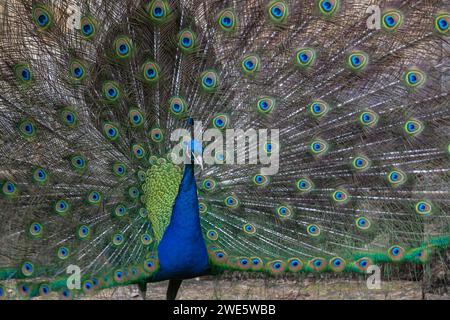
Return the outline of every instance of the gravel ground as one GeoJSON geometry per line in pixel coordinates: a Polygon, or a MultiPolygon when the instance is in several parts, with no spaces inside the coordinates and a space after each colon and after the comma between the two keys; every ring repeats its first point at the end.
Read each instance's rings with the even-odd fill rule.
{"type": "MultiPolygon", "coordinates": [[[[431,300],[450,300],[450,287],[447,282],[432,286],[424,290],[422,281],[400,280],[382,280],[380,289],[368,289],[365,277],[338,275],[331,276],[323,275],[319,276],[310,274],[297,277],[266,278],[259,276],[243,274],[230,274],[223,276],[197,278],[183,281],[176,299],[191,300],[262,300],[266,299],[283,300],[414,300],[426,299],[431,300]]],[[[131,286],[103,290],[87,296],[83,296],[82,299],[93,300],[143,300],[136,285],[131,286]]],[[[148,300],[158,300],[165,299],[168,281],[156,283],[148,283],[146,296],[148,300]]],[[[15,290],[16,285],[14,281],[10,281],[7,290],[9,298],[17,298],[15,290]]],[[[58,293],[52,293],[47,299],[59,299],[58,293]]],[[[38,300],[43,298],[37,296],[38,300]]]]}
{"type": "MultiPolygon", "coordinates": [[[[368,290],[365,280],[345,279],[316,279],[308,278],[295,280],[287,279],[251,279],[241,280],[217,279],[193,279],[184,281],[176,299],[195,300],[238,300],[242,299],[259,300],[263,299],[314,300],[332,299],[337,300],[402,300],[406,299],[417,300],[421,299],[434,300],[450,300],[448,293],[435,294],[429,293],[423,295],[422,282],[406,281],[394,281],[382,282],[381,289],[368,290]]],[[[106,290],[87,299],[114,299],[137,300],[142,299],[136,286],[106,290]]],[[[155,300],[164,299],[168,282],[149,284],[147,290],[147,299],[155,300]]]]}

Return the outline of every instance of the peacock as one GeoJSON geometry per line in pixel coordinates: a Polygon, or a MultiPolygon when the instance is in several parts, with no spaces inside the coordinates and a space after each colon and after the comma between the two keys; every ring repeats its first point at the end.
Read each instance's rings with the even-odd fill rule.
{"type": "Polygon", "coordinates": [[[431,0],[179,0],[10,0],[0,2],[0,299],[28,299],[56,294],[63,299],[79,298],[107,288],[136,284],[144,294],[148,283],[169,280],[167,299],[175,299],[182,280],[229,271],[253,272],[275,277],[284,274],[323,273],[366,273],[371,266],[433,263],[433,257],[450,246],[449,177],[449,41],[450,6],[445,1],[431,0]]]}

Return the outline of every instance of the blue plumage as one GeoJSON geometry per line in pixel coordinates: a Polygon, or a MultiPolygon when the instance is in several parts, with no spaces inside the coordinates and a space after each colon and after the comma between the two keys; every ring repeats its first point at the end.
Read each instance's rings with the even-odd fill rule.
{"type": "Polygon", "coordinates": [[[200,226],[199,209],[199,205],[197,195],[197,188],[194,175],[194,165],[190,164],[185,166],[184,174],[180,187],[179,192],[174,205],[171,220],[158,247],[158,253],[160,269],[155,276],[155,280],[180,279],[185,279],[205,274],[209,268],[207,251],[200,226]]]}

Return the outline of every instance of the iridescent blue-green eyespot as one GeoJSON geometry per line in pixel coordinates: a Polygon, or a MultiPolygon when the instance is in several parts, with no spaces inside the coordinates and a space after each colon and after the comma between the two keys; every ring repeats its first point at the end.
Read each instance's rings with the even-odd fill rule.
{"type": "Polygon", "coordinates": [[[37,167],[33,172],[33,180],[39,185],[45,185],[48,181],[48,175],[47,171],[43,168],[41,167],[37,167]]]}
{"type": "Polygon", "coordinates": [[[321,118],[326,115],[329,111],[330,110],[329,105],[325,102],[321,100],[313,100],[313,102],[312,103],[308,105],[307,109],[308,109],[310,115],[316,118],[321,118]]]}
{"type": "Polygon", "coordinates": [[[319,138],[315,138],[310,144],[310,150],[312,154],[316,156],[320,156],[324,154],[328,151],[329,147],[328,143],[324,140],[319,138]]]}
{"type": "Polygon", "coordinates": [[[275,99],[267,96],[263,97],[261,97],[257,102],[257,110],[262,114],[268,114],[272,112],[276,105],[276,103],[275,99]]]}
{"type": "Polygon", "coordinates": [[[144,119],[143,115],[141,111],[137,109],[130,109],[128,116],[130,125],[134,128],[141,127],[144,123],[144,119]]]}
{"type": "Polygon", "coordinates": [[[101,203],[102,199],[103,198],[101,193],[100,192],[96,190],[91,190],[87,195],[87,202],[92,205],[97,205],[101,203]]]}
{"type": "Polygon", "coordinates": [[[184,54],[185,53],[190,53],[194,51],[197,45],[197,37],[196,35],[192,30],[188,29],[184,29],[179,33],[178,40],[178,46],[184,54]]]}
{"type": "Polygon", "coordinates": [[[314,186],[313,182],[307,177],[302,177],[296,181],[296,186],[298,190],[305,193],[310,191],[313,190],[314,186]]]}
{"type": "Polygon", "coordinates": [[[137,159],[141,159],[145,158],[146,154],[146,151],[142,144],[134,144],[132,147],[132,151],[135,158],[137,159]]]}
{"type": "Polygon", "coordinates": [[[360,217],[355,220],[356,227],[360,230],[366,230],[370,229],[371,225],[371,224],[370,220],[365,217],[360,217]]]}
{"type": "Polygon", "coordinates": [[[414,119],[411,119],[407,121],[404,126],[404,131],[410,136],[416,136],[420,134],[424,129],[424,126],[422,122],[418,120],[414,119]]]}
{"type": "Polygon", "coordinates": [[[370,110],[366,110],[366,111],[361,112],[359,116],[359,121],[362,126],[369,127],[374,127],[377,125],[379,118],[378,114],[370,110]]]}
{"type": "Polygon", "coordinates": [[[156,143],[160,143],[163,141],[164,135],[162,129],[155,127],[150,130],[149,135],[151,140],[156,143]]]}
{"type": "Polygon", "coordinates": [[[102,89],[102,93],[104,98],[109,102],[115,102],[120,98],[121,94],[121,92],[119,86],[116,82],[110,81],[108,81],[103,84],[102,89]]]}
{"type": "Polygon", "coordinates": [[[365,52],[361,51],[355,51],[348,55],[347,60],[347,65],[351,71],[355,71],[355,72],[364,70],[367,66],[369,59],[368,55],[365,52]]]}
{"type": "Polygon", "coordinates": [[[33,79],[33,74],[31,70],[30,65],[26,63],[18,63],[20,64],[15,65],[13,69],[15,75],[19,82],[23,84],[27,84],[30,83],[33,79]]]}
{"type": "Polygon", "coordinates": [[[350,197],[347,191],[341,188],[337,188],[332,194],[332,198],[336,203],[343,204],[348,202],[350,197]]]}
{"type": "Polygon", "coordinates": [[[352,166],[355,170],[359,172],[363,172],[370,168],[371,162],[369,158],[363,155],[358,155],[354,157],[351,162],[352,166]]]}
{"type": "Polygon", "coordinates": [[[86,167],[86,159],[84,156],[77,154],[71,156],[70,160],[72,168],[77,171],[81,171],[85,169],[86,167]]]}
{"type": "Polygon", "coordinates": [[[77,228],[77,235],[79,239],[84,240],[89,238],[91,233],[91,230],[89,226],[87,225],[82,225],[77,228]]]}
{"type": "Polygon", "coordinates": [[[340,0],[317,0],[317,4],[321,13],[326,16],[331,16],[334,14],[335,14],[338,9],[340,4],[340,0]]]}
{"type": "Polygon", "coordinates": [[[207,178],[202,181],[202,189],[206,191],[213,191],[215,190],[217,186],[217,182],[213,179],[211,178],[207,178]]]}
{"type": "Polygon", "coordinates": [[[245,56],[241,63],[242,70],[244,74],[250,75],[254,75],[259,71],[261,62],[259,56],[253,54],[252,54],[245,56]]]}
{"type": "Polygon", "coordinates": [[[72,81],[77,82],[81,82],[86,76],[87,71],[85,66],[84,63],[79,60],[74,60],[70,63],[69,68],[69,76],[72,81]]]}
{"type": "Polygon", "coordinates": [[[60,112],[60,116],[61,122],[69,128],[72,128],[76,126],[77,125],[78,117],[77,113],[73,110],[70,108],[63,108],[60,112]]]}
{"type": "Polygon", "coordinates": [[[282,219],[286,219],[291,217],[292,215],[292,210],[289,206],[285,205],[281,205],[276,208],[276,212],[279,218],[280,217],[282,219]]]}
{"type": "Polygon", "coordinates": [[[80,33],[83,38],[87,40],[91,39],[96,35],[97,31],[97,22],[93,17],[89,16],[85,16],[80,19],[80,33]]]}
{"type": "Polygon", "coordinates": [[[151,84],[155,83],[159,80],[160,72],[160,68],[158,64],[150,60],[148,60],[142,65],[141,70],[142,78],[146,83],[151,84]]]}
{"type": "Polygon", "coordinates": [[[235,30],[237,25],[237,19],[235,14],[233,10],[231,9],[226,9],[222,11],[221,11],[218,16],[217,21],[221,29],[226,32],[231,32],[235,30]]]}
{"type": "Polygon", "coordinates": [[[402,25],[403,21],[403,13],[396,9],[392,9],[384,12],[381,19],[383,28],[388,31],[395,31],[402,25]]]}
{"type": "Polygon", "coordinates": [[[173,96],[169,101],[169,109],[172,115],[179,118],[183,117],[187,112],[187,104],[186,102],[183,98],[178,96],[173,96]]]}
{"type": "Polygon", "coordinates": [[[38,238],[42,235],[43,231],[43,228],[41,223],[37,222],[33,222],[29,227],[29,234],[34,238],[38,238]]]}
{"type": "Polygon", "coordinates": [[[435,29],[439,34],[446,35],[449,33],[450,18],[450,14],[448,13],[441,13],[435,17],[434,23],[434,27],[435,29]]]}
{"type": "Polygon", "coordinates": [[[225,205],[229,208],[233,209],[239,206],[239,199],[238,201],[237,197],[231,195],[231,196],[226,197],[224,201],[225,205]]]}
{"type": "Polygon", "coordinates": [[[146,9],[148,15],[151,21],[157,24],[162,24],[168,21],[168,19],[170,15],[171,10],[169,4],[167,0],[151,0],[147,6],[146,9]]]}
{"type": "Polygon", "coordinates": [[[255,185],[259,187],[264,187],[268,185],[270,181],[270,178],[267,176],[260,174],[255,174],[257,175],[253,176],[252,180],[255,185]]]}
{"type": "Polygon", "coordinates": [[[114,53],[116,58],[120,59],[124,59],[128,58],[132,55],[133,51],[133,47],[131,39],[129,37],[122,35],[123,36],[118,36],[114,41],[114,53]]]}
{"type": "Polygon", "coordinates": [[[417,202],[415,206],[415,210],[419,215],[426,216],[431,214],[433,210],[433,205],[428,201],[423,200],[418,202],[417,202]]]}
{"type": "Polygon", "coordinates": [[[53,19],[54,21],[53,15],[49,8],[46,6],[40,4],[33,6],[32,13],[32,15],[33,21],[37,27],[39,31],[44,31],[49,29],[53,24],[53,19]]]}
{"type": "Polygon", "coordinates": [[[242,229],[245,233],[250,235],[256,233],[256,229],[254,225],[249,223],[247,223],[243,225],[242,229]]]}
{"type": "Polygon", "coordinates": [[[299,67],[304,68],[304,69],[309,67],[315,62],[316,58],[316,52],[314,49],[310,48],[302,48],[298,50],[297,51],[295,56],[296,58],[296,63],[299,67]]]}
{"type": "Polygon", "coordinates": [[[69,212],[70,208],[70,206],[66,199],[61,199],[55,202],[54,208],[57,214],[62,215],[64,215],[69,212]]]}
{"type": "Polygon", "coordinates": [[[405,183],[407,179],[407,178],[406,174],[402,171],[398,169],[394,169],[387,174],[387,179],[390,184],[394,187],[398,187],[405,183]]]}
{"type": "Polygon", "coordinates": [[[212,120],[213,127],[220,130],[226,129],[229,123],[229,119],[227,115],[225,114],[217,114],[212,120]]]}
{"type": "Polygon", "coordinates": [[[32,141],[36,137],[37,131],[35,122],[31,119],[23,119],[19,124],[19,131],[21,136],[25,139],[29,141],[32,141]]]}
{"type": "Polygon", "coordinates": [[[313,236],[311,237],[316,237],[320,236],[321,233],[321,229],[318,225],[314,224],[310,224],[312,225],[308,225],[306,229],[308,235],[313,236]]]}
{"type": "Polygon", "coordinates": [[[115,162],[113,165],[113,171],[114,175],[115,175],[120,178],[121,177],[125,176],[126,172],[126,167],[124,163],[119,162],[115,162]]]}
{"type": "Polygon", "coordinates": [[[212,229],[211,230],[207,230],[206,235],[209,240],[214,241],[218,239],[219,235],[217,231],[212,229]]]}
{"type": "Polygon", "coordinates": [[[289,13],[289,9],[287,4],[285,1],[275,0],[270,2],[267,8],[268,15],[271,21],[276,24],[280,24],[286,21],[288,17],[289,13]]]}
{"type": "Polygon", "coordinates": [[[219,77],[216,71],[212,70],[207,70],[200,75],[200,82],[202,87],[205,92],[215,92],[217,89],[219,85],[219,77]]]}
{"type": "Polygon", "coordinates": [[[18,194],[18,190],[16,185],[14,182],[7,180],[2,182],[2,186],[1,191],[2,195],[7,196],[5,197],[11,198],[17,195],[18,194]]]}
{"type": "Polygon", "coordinates": [[[411,68],[407,70],[406,70],[403,75],[402,77],[403,83],[407,86],[411,88],[417,88],[421,86],[425,83],[426,79],[426,74],[422,71],[416,68],[411,68]]]}
{"type": "Polygon", "coordinates": [[[116,141],[119,137],[120,135],[118,127],[115,124],[108,122],[103,125],[103,131],[106,138],[111,141],[116,141]]]}

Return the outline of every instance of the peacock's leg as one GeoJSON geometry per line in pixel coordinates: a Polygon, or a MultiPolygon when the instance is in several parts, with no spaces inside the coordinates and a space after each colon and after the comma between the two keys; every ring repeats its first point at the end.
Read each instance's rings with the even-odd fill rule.
{"type": "Polygon", "coordinates": [[[167,291],[166,298],[168,300],[175,300],[179,289],[181,285],[182,281],[183,280],[177,279],[173,279],[169,280],[169,283],[167,291]]]}
{"type": "Polygon", "coordinates": [[[146,300],[147,283],[148,282],[143,281],[138,283],[138,287],[140,292],[141,298],[142,296],[143,300],[146,300]]]}

